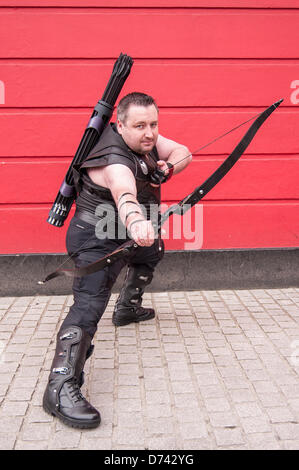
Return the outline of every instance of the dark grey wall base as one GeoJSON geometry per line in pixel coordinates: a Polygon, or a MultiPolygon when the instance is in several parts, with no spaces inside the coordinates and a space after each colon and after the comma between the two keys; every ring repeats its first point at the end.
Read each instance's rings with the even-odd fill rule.
{"type": "MultiPolygon", "coordinates": [[[[189,290],[247,289],[294,287],[299,287],[299,248],[285,248],[283,249],[230,250],[206,250],[182,252],[178,251],[172,251],[166,252],[164,258],[158,266],[152,283],[146,291],[189,290]]],[[[0,260],[0,296],[59,295],[72,293],[72,278],[59,277],[43,285],[38,285],[37,281],[44,279],[46,275],[52,272],[65,261],[64,268],[72,268],[72,262],[64,255],[1,255],[0,260]]],[[[112,291],[118,292],[126,272],[122,271],[112,291]]]]}

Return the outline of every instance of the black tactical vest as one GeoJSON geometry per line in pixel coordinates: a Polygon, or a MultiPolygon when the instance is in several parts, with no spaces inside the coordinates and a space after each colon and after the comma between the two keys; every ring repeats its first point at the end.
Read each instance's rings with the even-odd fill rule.
{"type": "Polygon", "coordinates": [[[158,153],[156,147],[149,153],[148,157],[142,156],[132,151],[126,144],[118,132],[114,123],[110,123],[106,128],[102,134],[100,139],[81,166],[74,166],[74,178],[78,195],[76,199],[76,203],[77,209],[87,211],[94,215],[99,204],[109,204],[117,213],[117,209],[110,190],[94,183],[88,175],[86,169],[93,167],[101,167],[113,164],[122,164],[128,167],[132,172],[136,180],[137,194],[137,200],[146,210],[148,220],[150,217],[150,207],[156,206],[160,206],[160,188],[155,188],[150,185],[150,176],[156,169],[156,163],[159,159],[158,153]]]}

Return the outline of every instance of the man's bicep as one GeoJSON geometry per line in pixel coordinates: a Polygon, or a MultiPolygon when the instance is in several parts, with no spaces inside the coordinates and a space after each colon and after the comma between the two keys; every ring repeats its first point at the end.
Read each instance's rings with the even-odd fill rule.
{"type": "Polygon", "coordinates": [[[161,160],[167,160],[169,156],[173,151],[177,149],[182,148],[187,150],[187,147],[172,140],[164,137],[159,134],[156,146],[159,156],[161,160]]]}
{"type": "Polygon", "coordinates": [[[111,192],[114,199],[117,202],[119,198],[123,193],[128,192],[136,196],[137,193],[135,177],[130,169],[124,165],[120,164],[114,164],[106,167],[104,173],[106,185],[111,192]]]}

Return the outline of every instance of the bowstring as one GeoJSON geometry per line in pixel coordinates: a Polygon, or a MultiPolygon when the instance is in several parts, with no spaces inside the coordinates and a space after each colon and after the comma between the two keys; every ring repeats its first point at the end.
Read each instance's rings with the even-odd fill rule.
{"type": "MultiPolygon", "coordinates": [[[[256,118],[260,116],[264,111],[253,116],[249,119],[239,124],[233,128],[221,135],[208,142],[208,143],[198,148],[180,160],[172,164],[174,166],[180,163],[194,154],[195,154],[201,151],[214,143],[228,135],[241,127],[256,118]]],[[[167,169],[163,170],[163,175],[167,169]]]]}

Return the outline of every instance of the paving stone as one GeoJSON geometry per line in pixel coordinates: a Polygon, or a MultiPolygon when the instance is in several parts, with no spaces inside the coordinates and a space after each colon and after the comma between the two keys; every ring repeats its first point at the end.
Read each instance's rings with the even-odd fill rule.
{"type": "Polygon", "coordinates": [[[278,435],[280,440],[299,440],[299,424],[297,423],[283,423],[279,424],[275,424],[274,427],[278,435]]]}
{"type": "Polygon", "coordinates": [[[80,446],[79,445],[80,450],[99,450],[103,451],[106,450],[110,450],[112,449],[112,445],[111,438],[91,438],[87,435],[83,435],[81,439],[80,446]]]}
{"type": "Polygon", "coordinates": [[[66,429],[62,430],[64,431],[60,431],[56,432],[52,438],[51,443],[50,441],[49,449],[59,450],[60,449],[74,449],[78,448],[81,436],[81,432],[78,430],[69,431],[66,429]]]}
{"type": "Polygon", "coordinates": [[[148,444],[147,447],[150,450],[166,450],[164,449],[172,450],[176,450],[179,448],[177,443],[175,437],[170,436],[154,436],[156,437],[151,437],[147,439],[148,444]]]}
{"type": "Polygon", "coordinates": [[[203,420],[199,420],[201,421],[190,423],[186,423],[182,424],[180,423],[179,427],[179,431],[181,435],[183,440],[187,439],[191,439],[206,438],[208,435],[207,429],[205,424],[203,420]]]}
{"type": "Polygon", "coordinates": [[[200,449],[299,450],[299,367],[294,362],[294,345],[299,339],[299,288],[269,289],[146,293],[144,305],[156,307],[156,319],[115,329],[111,319],[116,294],[112,295],[94,339],[95,352],[86,364],[86,380],[83,390],[87,397],[101,412],[102,422],[98,428],[91,430],[71,429],[43,411],[42,398],[54,352],[56,334],[73,300],[71,296],[37,296],[0,298],[0,448],[21,450],[80,449],[85,450],[200,449]]]}
{"type": "Polygon", "coordinates": [[[0,449],[3,450],[10,450],[14,449],[15,444],[16,440],[16,433],[10,433],[6,432],[4,433],[0,433],[0,449]]]}
{"type": "Polygon", "coordinates": [[[253,416],[255,417],[251,417],[241,418],[240,420],[243,428],[246,434],[264,432],[269,432],[271,431],[271,427],[269,418],[265,416],[253,416]]]}
{"type": "Polygon", "coordinates": [[[286,407],[276,407],[274,408],[267,408],[267,412],[269,416],[272,423],[280,423],[287,422],[296,421],[296,419],[293,413],[286,407]]]}
{"type": "Polygon", "coordinates": [[[247,437],[250,447],[251,450],[279,450],[281,447],[280,443],[278,442],[274,433],[270,432],[265,432],[267,433],[256,433],[248,434],[247,437]]]}
{"type": "Polygon", "coordinates": [[[221,448],[225,448],[226,447],[239,445],[245,443],[244,438],[240,429],[232,429],[218,428],[214,430],[217,445],[221,448]]]}
{"type": "Polygon", "coordinates": [[[233,413],[229,412],[220,412],[214,413],[216,412],[210,412],[209,414],[209,418],[210,422],[213,427],[217,427],[234,428],[238,426],[238,420],[237,416],[233,413]]]}
{"type": "Polygon", "coordinates": [[[13,416],[11,417],[19,416],[23,416],[26,414],[28,407],[28,402],[21,401],[17,402],[11,402],[7,400],[5,400],[1,407],[0,414],[2,416],[13,416]]]}
{"type": "Polygon", "coordinates": [[[205,404],[209,412],[226,411],[230,410],[231,407],[229,402],[228,401],[225,397],[221,398],[220,397],[216,398],[209,398],[205,400],[205,404]]]}
{"type": "Polygon", "coordinates": [[[23,426],[20,435],[21,435],[21,439],[25,441],[38,441],[42,440],[42,441],[50,439],[51,435],[52,426],[51,423],[28,423],[24,425],[23,426]]]}

